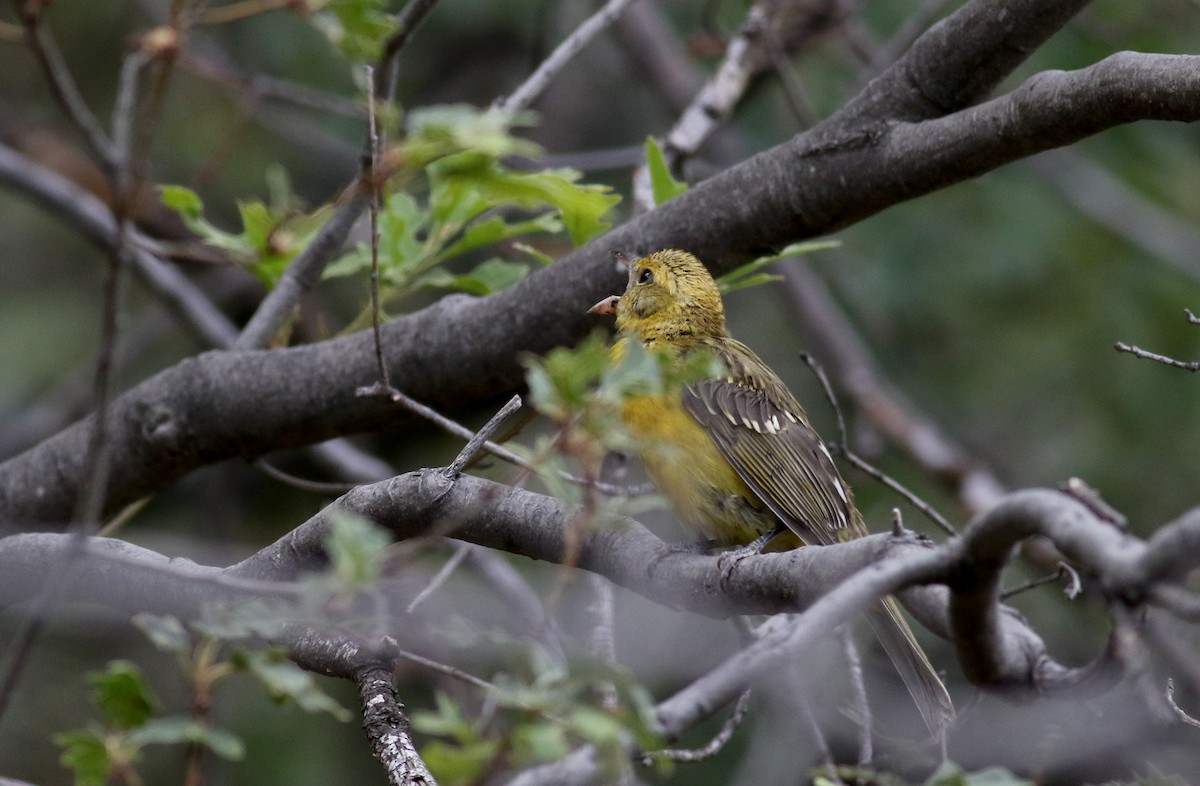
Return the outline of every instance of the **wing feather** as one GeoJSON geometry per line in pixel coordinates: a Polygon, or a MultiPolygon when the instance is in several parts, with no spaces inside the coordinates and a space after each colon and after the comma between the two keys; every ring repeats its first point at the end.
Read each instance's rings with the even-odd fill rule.
{"type": "Polygon", "coordinates": [[[840,477],[824,442],[809,424],[803,409],[779,378],[746,346],[728,338],[711,347],[728,370],[728,375],[687,385],[683,393],[684,408],[707,430],[720,451],[747,484],[785,525],[810,545],[828,545],[857,534],[857,516],[849,491],[840,477]]]}

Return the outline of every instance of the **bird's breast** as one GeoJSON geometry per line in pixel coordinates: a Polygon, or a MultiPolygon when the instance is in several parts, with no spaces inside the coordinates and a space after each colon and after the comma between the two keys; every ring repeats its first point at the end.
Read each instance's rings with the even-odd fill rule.
{"type": "Polygon", "coordinates": [[[635,441],[650,478],[671,504],[683,523],[706,537],[728,545],[748,543],[776,526],[777,520],[720,452],[716,444],[704,428],[683,408],[680,396],[676,395],[634,396],[626,400],[622,417],[635,441]]]}

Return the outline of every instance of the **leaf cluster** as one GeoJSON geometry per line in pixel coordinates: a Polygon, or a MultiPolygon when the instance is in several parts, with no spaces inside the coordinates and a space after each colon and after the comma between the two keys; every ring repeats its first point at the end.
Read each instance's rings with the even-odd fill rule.
{"type": "Polygon", "coordinates": [[[324,712],[346,722],[352,716],[319,688],[313,676],[287,659],[285,653],[275,649],[224,652],[223,642],[245,635],[245,628],[224,629],[218,624],[196,624],[186,628],[177,618],[138,614],[133,621],[158,650],[173,655],[192,692],[193,715],[163,714],[162,707],[138,665],[126,660],[111,660],[104,669],[86,675],[93,688],[91,701],[101,717],[80,728],[55,735],[54,742],[62,749],[60,762],[74,773],[76,786],[102,786],[113,779],[134,783],[139,782],[134,773],[148,745],[178,745],[199,746],[226,760],[239,760],[245,756],[245,745],[237,734],[212,724],[207,712],[197,713],[194,708],[210,706],[216,684],[235,674],[249,674],[278,702],[291,701],[307,712],[324,712]]]}
{"type": "Polygon", "coordinates": [[[530,650],[529,674],[516,670],[499,675],[485,699],[493,711],[484,713],[465,708],[446,693],[437,693],[435,710],[413,713],[413,726],[419,732],[436,737],[422,748],[422,757],[444,784],[470,784],[500,767],[521,768],[562,759],[581,743],[594,745],[607,782],[617,782],[631,771],[630,745],[647,751],[661,746],[650,694],[625,669],[589,656],[572,658],[569,665],[550,657],[536,647],[530,650]]]}
{"type": "MultiPolygon", "coordinates": [[[[387,304],[421,289],[434,288],[483,296],[510,286],[525,276],[530,266],[486,251],[504,242],[536,263],[548,264],[551,258],[521,241],[532,235],[550,236],[565,232],[576,246],[587,242],[608,228],[607,212],[620,200],[605,187],[579,183],[580,173],[566,168],[521,172],[507,163],[513,157],[533,158],[541,152],[536,145],[515,135],[515,128],[532,123],[530,114],[449,104],[408,112],[404,136],[386,152],[378,167],[389,175],[381,180],[377,246],[366,240],[325,269],[326,278],[360,275],[372,270],[377,255],[382,301],[387,304]],[[477,260],[465,271],[459,260],[477,260]]],[[[195,192],[178,185],[162,188],[163,199],[199,237],[252,271],[265,284],[272,287],[289,263],[307,248],[334,210],[329,204],[307,212],[292,192],[281,170],[272,169],[269,199],[239,201],[241,232],[224,231],[205,218],[203,202],[195,192]]]]}

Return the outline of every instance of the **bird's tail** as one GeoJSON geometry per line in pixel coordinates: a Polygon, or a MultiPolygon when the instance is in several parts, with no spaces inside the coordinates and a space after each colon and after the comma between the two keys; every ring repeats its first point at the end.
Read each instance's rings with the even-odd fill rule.
{"type": "Polygon", "coordinates": [[[956,715],[950,696],[940,678],[915,638],[911,629],[903,617],[894,597],[888,596],[870,610],[867,615],[871,627],[899,674],[915,702],[927,726],[935,737],[939,737],[954,722],[956,715]]]}

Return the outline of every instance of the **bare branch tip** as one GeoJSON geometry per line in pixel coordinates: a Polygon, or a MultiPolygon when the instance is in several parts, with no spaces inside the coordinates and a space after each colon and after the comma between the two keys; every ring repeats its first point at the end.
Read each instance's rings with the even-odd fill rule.
{"type": "Polygon", "coordinates": [[[1196,728],[1200,728],[1200,721],[1178,706],[1174,699],[1174,682],[1172,678],[1167,678],[1166,685],[1165,698],[1169,707],[1178,719],[1185,724],[1196,728]]]}
{"type": "Polygon", "coordinates": [[[1066,586],[1062,589],[1069,599],[1073,600],[1082,593],[1082,584],[1081,579],[1077,571],[1071,566],[1064,562],[1059,562],[1059,577],[1065,576],[1069,579],[1066,586]]]}

